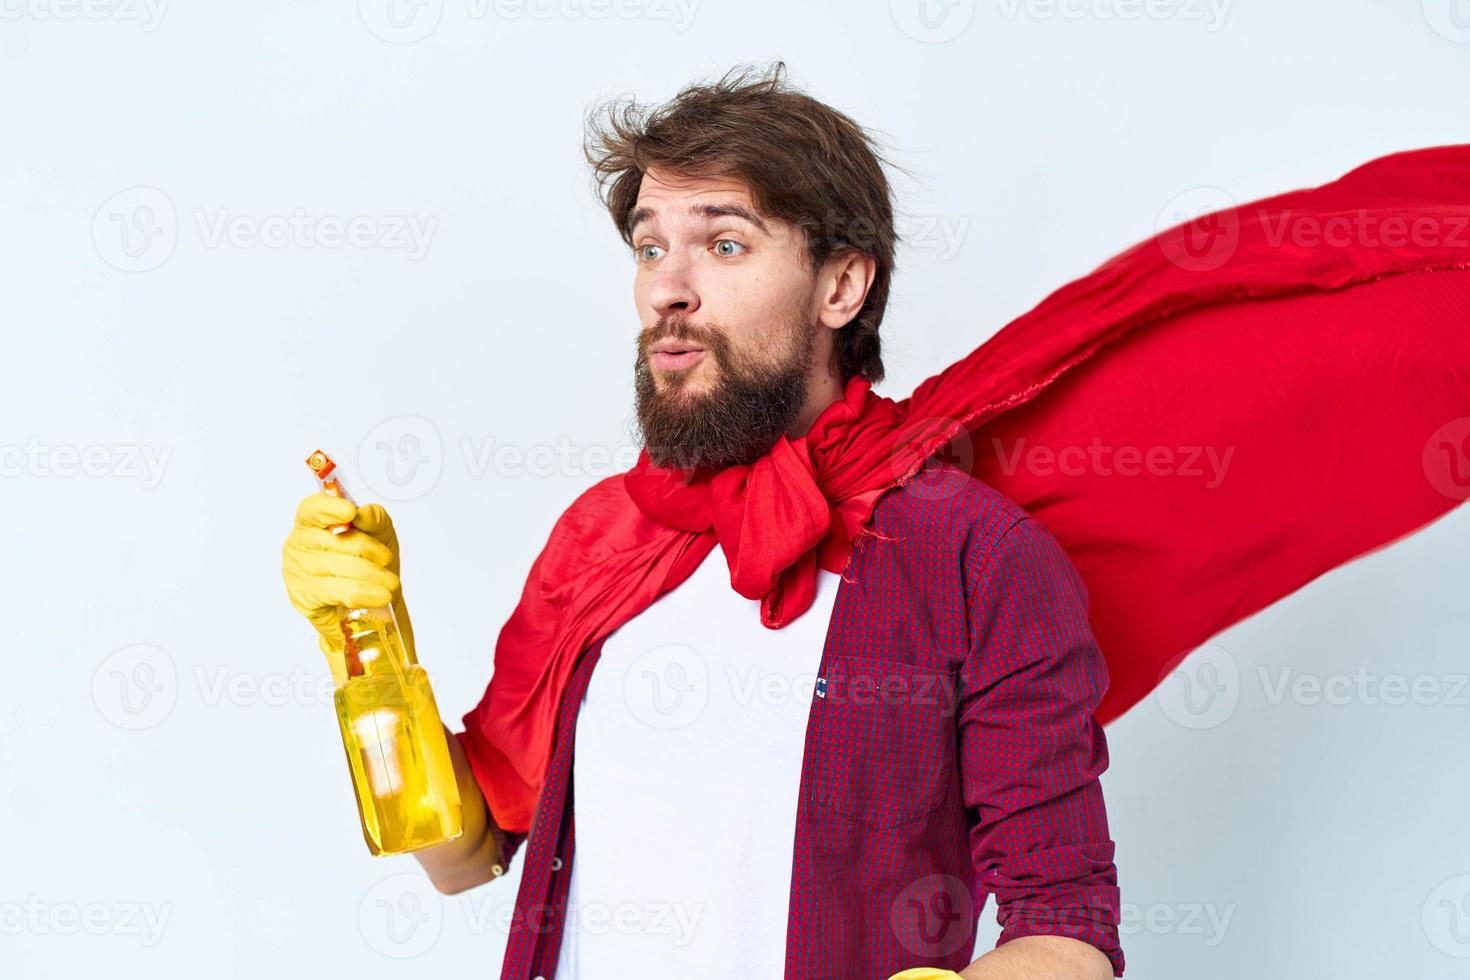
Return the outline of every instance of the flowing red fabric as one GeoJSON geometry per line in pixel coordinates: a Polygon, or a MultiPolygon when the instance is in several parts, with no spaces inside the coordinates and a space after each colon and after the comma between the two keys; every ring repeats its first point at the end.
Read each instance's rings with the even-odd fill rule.
{"type": "Polygon", "coordinates": [[[1018,502],[1058,538],[1088,585],[1092,626],[1108,662],[1112,684],[1098,716],[1107,723],[1145,696],[1186,654],[1213,635],[1342,563],[1414,531],[1470,495],[1470,351],[1470,145],[1405,152],[1374,160],[1330,184],[1238,206],[1163,232],[1062,288],[900,402],[879,396],[858,376],[801,439],[782,438],[756,463],[714,471],[659,470],[643,454],[635,467],[592,486],[557,521],[496,644],[493,678],[460,738],[497,821],[509,832],[528,829],[547,764],[560,696],[579,654],[684,580],[719,542],[736,592],[759,601],[762,623],[780,629],[811,606],[817,566],[841,572],[880,494],[911,479],[933,457],[946,460],[1018,502]]]}

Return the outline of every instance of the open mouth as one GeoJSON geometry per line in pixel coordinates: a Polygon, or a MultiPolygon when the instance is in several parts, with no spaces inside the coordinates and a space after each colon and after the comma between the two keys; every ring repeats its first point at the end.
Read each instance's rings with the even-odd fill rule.
{"type": "Polygon", "coordinates": [[[702,348],[680,341],[664,340],[654,344],[650,352],[650,360],[653,366],[662,371],[678,371],[690,368],[705,356],[706,351],[702,348]]]}

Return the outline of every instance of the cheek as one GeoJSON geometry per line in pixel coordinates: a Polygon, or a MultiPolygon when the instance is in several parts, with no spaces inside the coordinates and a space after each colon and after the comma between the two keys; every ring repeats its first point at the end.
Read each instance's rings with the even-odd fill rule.
{"type": "Polygon", "coordinates": [[[652,291],[640,282],[634,286],[633,294],[636,330],[640,334],[654,330],[660,321],[660,312],[653,303],[652,291]]]}
{"type": "Polygon", "coordinates": [[[755,270],[734,270],[706,293],[711,308],[716,306],[729,322],[749,325],[754,331],[774,333],[769,325],[790,317],[801,305],[808,302],[810,289],[804,283],[793,279],[783,269],[755,270]]]}
{"type": "Polygon", "coordinates": [[[635,307],[641,319],[647,320],[649,291],[644,276],[641,271],[634,276],[632,294],[635,307]]]}

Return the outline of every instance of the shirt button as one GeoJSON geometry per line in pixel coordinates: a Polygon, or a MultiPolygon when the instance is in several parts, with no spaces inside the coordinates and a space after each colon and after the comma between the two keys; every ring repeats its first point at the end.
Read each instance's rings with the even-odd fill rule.
{"type": "Polygon", "coordinates": [[[563,866],[562,860],[558,857],[554,856],[551,862],[551,869],[553,872],[560,871],[563,866]]]}
{"type": "Polygon", "coordinates": [[[495,864],[492,868],[492,876],[497,877],[501,876],[506,872],[503,866],[499,864],[495,864]]]}

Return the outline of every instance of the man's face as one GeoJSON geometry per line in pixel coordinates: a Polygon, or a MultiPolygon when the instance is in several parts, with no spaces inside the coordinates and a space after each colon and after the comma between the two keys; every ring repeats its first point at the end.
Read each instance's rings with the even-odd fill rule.
{"type": "Polygon", "coordinates": [[[641,323],[635,368],[638,417],[645,445],[656,465],[720,467],[752,461],[794,423],[806,406],[809,380],[820,371],[832,347],[829,332],[820,328],[814,304],[816,277],[807,265],[804,236],[795,225],[758,214],[744,183],[728,178],[680,178],[651,169],[644,175],[633,219],[632,238],[637,267],[634,292],[641,323]]]}

